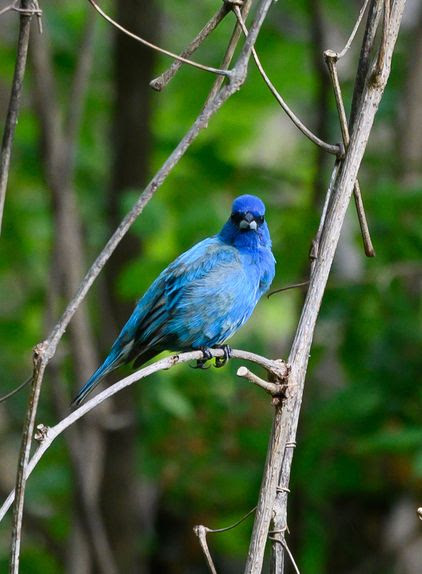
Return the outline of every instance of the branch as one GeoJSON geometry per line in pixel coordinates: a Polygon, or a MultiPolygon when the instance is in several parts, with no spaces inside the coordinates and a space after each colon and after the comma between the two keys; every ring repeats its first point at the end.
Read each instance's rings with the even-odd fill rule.
{"type": "MultiPolygon", "coordinates": [[[[11,153],[18,116],[22,91],[27,58],[31,19],[35,12],[35,8],[31,10],[31,0],[21,0],[20,5],[20,19],[16,61],[11,92],[2,141],[0,153],[0,234],[1,232],[2,222],[8,179],[10,165],[11,153]]],[[[8,10],[16,10],[16,2],[2,10],[0,14],[8,10]]]]}
{"type": "Polygon", "coordinates": [[[185,58],[158,46],[142,38],[131,32],[118,23],[102,10],[94,0],[88,0],[97,12],[108,22],[120,31],[137,41],[150,48],[181,62],[211,73],[226,77],[230,77],[230,71],[207,66],[185,58]]]}
{"type": "MultiPolygon", "coordinates": [[[[96,395],[77,409],[72,412],[53,427],[47,427],[41,424],[37,426],[37,431],[35,438],[40,445],[25,468],[25,475],[23,479],[27,480],[39,461],[57,437],[78,420],[107,399],[128,386],[157,372],[170,369],[176,365],[204,358],[202,351],[192,351],[176,355],[172,355],[157,361],[135,372],[112,385],[96,395]]],[[[241,350],[232,349],[231,357],[252,362],[262,367],[276,380],[284,380],[288,373],[287,367],[281,360],[271,360],[253,353],[241,350]]],[[[15,497],[15,490],[9,494],[0,511],[0,522],[13,502],[15,497]]],[[[213,357],[224,357],[224,349],[209,349],[213,357]]]]}
{"type": "MultiPolygon", "coordinates": [[[[396,0],[392,11],[386,45],[385,60],[382,74],[378,82],[366,81],[361,102],[351,134],[350,144],[336,178],[335,189],[327,213],[326,221],[321,237],[318,256],[311,273],[310,284],[288,361],[291,369],[288,382],[294,385],[281,406],[276,406],[273,425],[252,537],[244,574],[257,574],[261,572],[265,546],[277,492],[277,484],[282,488],[288,488],[291,464],[293,456],[292,449],[286,449],[286,443],[295,441],[307,367],[316,321],[344,219],[375,116],[389,75],[392,55],[397,37],[406,0],[396,0]]],[[[287,496],[284,497],[282,513],[286,515],[287,496]]]]}

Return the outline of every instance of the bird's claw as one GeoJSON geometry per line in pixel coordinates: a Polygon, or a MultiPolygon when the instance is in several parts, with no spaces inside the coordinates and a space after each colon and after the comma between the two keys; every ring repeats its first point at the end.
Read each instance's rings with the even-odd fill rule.
{"type": "Polygon", "coordinates": [[[224,354],[222,357],[216,357],[215,360],[215,368],[219,368],[223,367],[232,356],[232,350],[230,346],[228,345],[222,345],[220,348],[223,350],[224,354]]]}
{"type": "Polygon", "coordinates": [[[203,358],[196,361],[196,365],[192,366],[192,368],[205,370],[210,368],[210,366],[206,366],[206,362],[210,360],[213,356],[209,349],[208,349],[204,347],[199,350],[201,350],[203,354],[203,358]]]}

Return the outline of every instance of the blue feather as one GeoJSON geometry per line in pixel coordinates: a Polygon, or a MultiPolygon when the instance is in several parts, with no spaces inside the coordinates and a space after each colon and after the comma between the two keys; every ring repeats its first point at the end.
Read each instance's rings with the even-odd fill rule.
{"type": "Polygon", "coordinates": [[[251,195],[244,195],[237,198],[233,203],[231,216],[218,235],[203,240],[181,255],[162,272],[138,302],[131,316],[114,343],[108,357],[81,389],[72,404],[77,406],[95,386],[110,372],[123,364],[133,362],[135,367],[142,364],[164,350],[179,351],[212,347],[223,344],[248,320],[261,296],[269,289],[275,273],[275,261],[271,249],[271,239],[265,219],[265,206],[259,198],[251,195]]]}

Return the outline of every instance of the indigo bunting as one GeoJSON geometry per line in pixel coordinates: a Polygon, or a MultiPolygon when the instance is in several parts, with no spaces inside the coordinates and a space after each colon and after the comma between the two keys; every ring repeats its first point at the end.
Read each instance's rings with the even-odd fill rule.
{"type": "Polygon", "coordinates": [[[222,366],[229,356],[229,347],[223,345],[250,317],[259,299],[269,288],[275,274],[275,261],[271,249],[271,239],[265,219],[265,206],[259,198],[251,195],[242,195],[234,200],[230,217],[219,233],[198,243],[175,259],[157,278],[138,302],[132,314],[114,343],[108,356],[82,388],[72,403],[73,407],[79,405],[105,375],[122,365],[133,362],[134,369],[165,350],[180,352],[202,349],[204,358],[196,363],[200,368],[210,357],[206,349],[218,346],[225,348],[225,359],[216,362],[216,366],[222,366]]]}

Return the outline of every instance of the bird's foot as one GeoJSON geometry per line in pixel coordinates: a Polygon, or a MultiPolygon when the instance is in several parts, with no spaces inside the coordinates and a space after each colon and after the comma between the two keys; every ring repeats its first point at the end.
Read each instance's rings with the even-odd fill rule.
{"type": "Polygon", "coordinates": [[[216,357],[215,360],[215,368],[219,368],[223,367],[232,356],[232,350],[230,346],[225,344],[217,347],[223,350],[224,354],[222,357],[216,357]]]}
{"type": "Polygon", "coordinates": [[[201,347],[200,350],[201,350],[203,354],[203,358],[196,361],[196,365],[191,367],[193,368],[205,370],[209,368],[209,366],[206,366],[207,361],[209,361],[212,357],[213,356],[209,349],[205,347],[201,347]]]}

